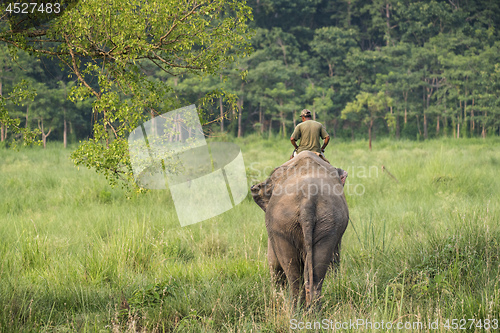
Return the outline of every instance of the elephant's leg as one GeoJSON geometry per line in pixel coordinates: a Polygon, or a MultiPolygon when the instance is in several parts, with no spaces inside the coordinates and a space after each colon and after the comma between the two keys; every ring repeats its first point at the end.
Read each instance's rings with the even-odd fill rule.
{"type": "Polygon", "coordinates": [[[304,265],[298,260],[291,259],[288,268],[285,272],[289,284],[291,288],[292,297],[293,299],[293,304],[295,308],[299,304],[304,304],[305,300],[305,290],[303,284],[303,280],[300,267],[297,266],[304,265]]]}
{"type": "Polygon", "coordinates": [[[316,242],[314,247],[313,264],[314,273],[313,276],[313,286],[314,294],[317,298],[321,295],[322,287],[327,271],[331,264],[334,260],[334,251],[336,250],[337,240],[330,237],[325,237],[316,242]]]}
{"type": "Polygon", "coordinates": [[[268,239],[268,255],[267,253],[268,261],[272,278],[275,283],[283,288],[285,287],[286,282],[286,278],[285,273],[279,262],[279,261],[273,249],[271,242],[268,239]]]}
{"type": "Polygon", "coordinates": [[[281,267],[283,270],[289,284],[294,299],[294,303],[298,300],[302,301],[303,295],[302,276],[303,264],[300,258],[300,254],[298,249],[286,239],[278,236],[273,239],[272,247],[281,267]]]}

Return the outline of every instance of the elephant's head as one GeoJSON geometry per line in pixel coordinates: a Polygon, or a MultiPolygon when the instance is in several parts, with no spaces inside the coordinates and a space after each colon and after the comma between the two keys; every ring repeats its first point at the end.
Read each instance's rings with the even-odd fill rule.
{"type": "Polygon", "coordinates": [[[251,186],[251,193],[254,200],[264,211],[265,212],[267,208],[267,206],[272,195],[272,185],[267,181],[251,186]]]}

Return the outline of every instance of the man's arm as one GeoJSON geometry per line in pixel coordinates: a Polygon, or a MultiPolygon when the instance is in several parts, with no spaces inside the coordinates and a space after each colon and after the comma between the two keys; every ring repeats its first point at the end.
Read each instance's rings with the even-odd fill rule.
{"type": "Polygon", "coordinates": [[[329,142],[330,138],[329,136],[326,136],[324,140],[323,147],[322,145],[321,150],[323,153],[325,149],[329,142]]]}
{"type": "Polygon", "coordinates": [[[300,127],[298,125],[294,130],[292,134],[290,139],[292,144],[297,151],[298,147],[296,143],[301,137],[300,127]]]}

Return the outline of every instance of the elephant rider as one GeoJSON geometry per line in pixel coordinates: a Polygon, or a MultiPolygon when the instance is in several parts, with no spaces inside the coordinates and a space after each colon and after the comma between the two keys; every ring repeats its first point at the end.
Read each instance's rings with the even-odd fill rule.
{"type": "MultiPolygon", "coordinates": [[[[291,157],[292,158],[301,152],[307,150],[314,152],[324,160],[329,163],[330,163],[325,157],[323,153],[329,142],[330,138],[323,125],[322,124],[311,119],[311,111],[305,108],[301,113],[302,124],[297,125],[291,137],[291,142],[295,149],[291,157]],[[324,139],[323,145],[320,144],[320,139],[324,139]],[[297,145],[297,140],[300,140],[298,147],[297,145]]],[[[341,170],[339,176],[343,186],[344,185],[347,177],[347,172],[338,168],[337,170],[341,170]]]]}
{"type": "Polygon", "coordinates": [[[302,123],[297,125],[291,137],[291,142],[295,149],[292,157],[301,152],[307,150],[317,153],[321,157],[326,160],[323,153],[329,142],[330,137],[322,124],[311,119],[311,111],[305,108],[301,113],[302,123]],[[321,147],[320,139],[324,140],[323,144],[321,147]],[[298,147],[297,145],[297,140],[300,140],[298,147]]]}

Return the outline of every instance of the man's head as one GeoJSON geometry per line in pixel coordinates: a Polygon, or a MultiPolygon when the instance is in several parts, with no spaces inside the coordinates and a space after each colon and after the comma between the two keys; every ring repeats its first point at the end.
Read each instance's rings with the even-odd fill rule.
{"type": "Polygon", "coordinates": [[[303,109],[301,112],[301,115],[302,121],[310,120],[311,118],[311,111],[307,109],[303,109]]]}

